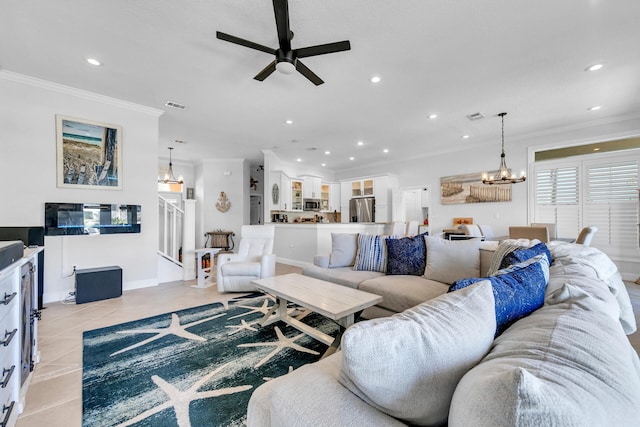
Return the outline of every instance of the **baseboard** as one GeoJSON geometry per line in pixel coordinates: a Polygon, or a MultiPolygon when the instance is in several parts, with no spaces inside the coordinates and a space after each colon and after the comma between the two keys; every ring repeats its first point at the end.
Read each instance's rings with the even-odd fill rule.
{"type": "Polygon", "coordinates": [[[125,291],[137,289],[150,287],[157,286],[159,283],[157,278],[153,278],[155,279],[150,279],[135,281],[124,282],[123,285],[123,290],[125,291]]]}

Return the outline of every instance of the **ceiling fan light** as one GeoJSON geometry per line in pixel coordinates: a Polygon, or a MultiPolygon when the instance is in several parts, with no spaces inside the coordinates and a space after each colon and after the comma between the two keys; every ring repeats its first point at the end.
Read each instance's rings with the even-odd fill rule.
{"type": "Polygon", "coordinates": [[[290,74],[295,73],[296,69],[294,64],[286,61],[276,62],[276,70],[284,74],[290,74]]]}

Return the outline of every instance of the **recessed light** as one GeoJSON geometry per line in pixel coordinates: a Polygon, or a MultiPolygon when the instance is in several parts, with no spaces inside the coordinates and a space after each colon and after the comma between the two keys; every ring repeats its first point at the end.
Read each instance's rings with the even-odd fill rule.
{"type": "Polygon", "coordinates": [[[349,157],[349,160],[353,161],[354,159],[355,161],[355,157],[349,157]]]}
{"type": "Polygon", "coordinates": [[[377,76],[372,76],[370,79],[371,82],[374,83],[379,83],[381,81],[381,77],[376,75],[377,76]]]}
{"type": "Polygon", "coordinates": [[[358,141],[357,144],[359,146],[363,146],[364,144],[364,142],[362,141],[358,141]]]}
{"type": "Polygon", "coordinates": [[[295,159],[298,161],[296,162],[302,162],[302,159],[300,158],[295,159]]]}
{"type": "Polygon", "coordinates": [[[464,139],[469,139],[470,137],[469,135],[465,134],[466,135],[462,135],[461,138],[464,139]]]}
{"type": "Polygon", "coordinates": [[[321,166],[324,167],[326,166],[326,163],[322,163],[321,166]]]}
{"type": "Polygon", "coordinates": [[[585,71],[597,71],[603,68],[605,64],[601,63],[597,63],[592,65],[591,65],[586,68],[585,67],[585,71]]]}
{"type": "Polygon", "coordinates": [[[101,62],[96,59],[92,58],[87,58],[86,61],[90,64],[94,66],[98,66],[102,65],[101,62]]]}
{"type": "Polygon", "coordinates": [[[293,124],[293,121],[289,119],[285,121],[285,123],[291,125],[289,124],[293,124]]]}
{"type": "Polygon", "coordinates": [[[437,114],[431,114],[427,117],[430,119],[434,119],[438,117],[437,114]]]}
{"type": "Polygon", "coordinates": [[[387,149],[383,149],[383,153],[387,153],[390,151],[387,149]]]}
{"type": "Polygon", "coordinates": [[[326,155],[330,155],[330,150],[329,152],[328,150],[323,153],[326,155]]]}
{"type": "Polygon", "coordinates": [[[600,149],[601,148],[597,147],[592,150],[594,151],[600,151],[600,149]]]}
{"type": "Polygon", "coordinates": [[[603,107],[599,105],[597,105],[595,106],[589,107],[588,110],[591,111],[596,111],[601,109],[603,107]]]}

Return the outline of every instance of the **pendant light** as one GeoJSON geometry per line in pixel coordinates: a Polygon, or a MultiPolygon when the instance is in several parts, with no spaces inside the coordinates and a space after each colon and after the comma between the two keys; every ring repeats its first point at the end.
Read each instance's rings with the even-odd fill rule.
{"type": "Polygon", "coordinates": [[[183,179],[181,176],[177,181],[176,179],[173,172],[172,165],[172,154],[173,147],[168,147],[170,154],[170,158],[169,167],[162,181],[166,184],[183,184],[183,179]]]}
{"type": "Polygon", "coordinates": [[[484,172],[482,182],[489,185],[500,184],[510,184],[523,182],[527,179],[523,170],[520,177],[516,177],[512,172],[510,168],[507,167],[506,162],[506,157],[504,147],[504,116],[508,113],[504,112],[497,115],[501,117],[502,123],[502,147],[500,165],[496,175],[489,175],[484,172]]]}

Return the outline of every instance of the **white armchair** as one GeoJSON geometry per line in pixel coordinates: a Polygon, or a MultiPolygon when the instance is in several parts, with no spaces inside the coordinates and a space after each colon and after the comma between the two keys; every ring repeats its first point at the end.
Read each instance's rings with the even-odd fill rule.
{"type": "Polygon", "coordinates": [[[275,228],[271,225],[243,225],[241,229],[241,238],[237,253],[231,254],[219,254],[217,260],[217,289],[221,292],[237,292],[256,291],[255,286],[250,282],[262,278],[275,276],[276,255],[272,253],[273,249],[275,228]]]}

